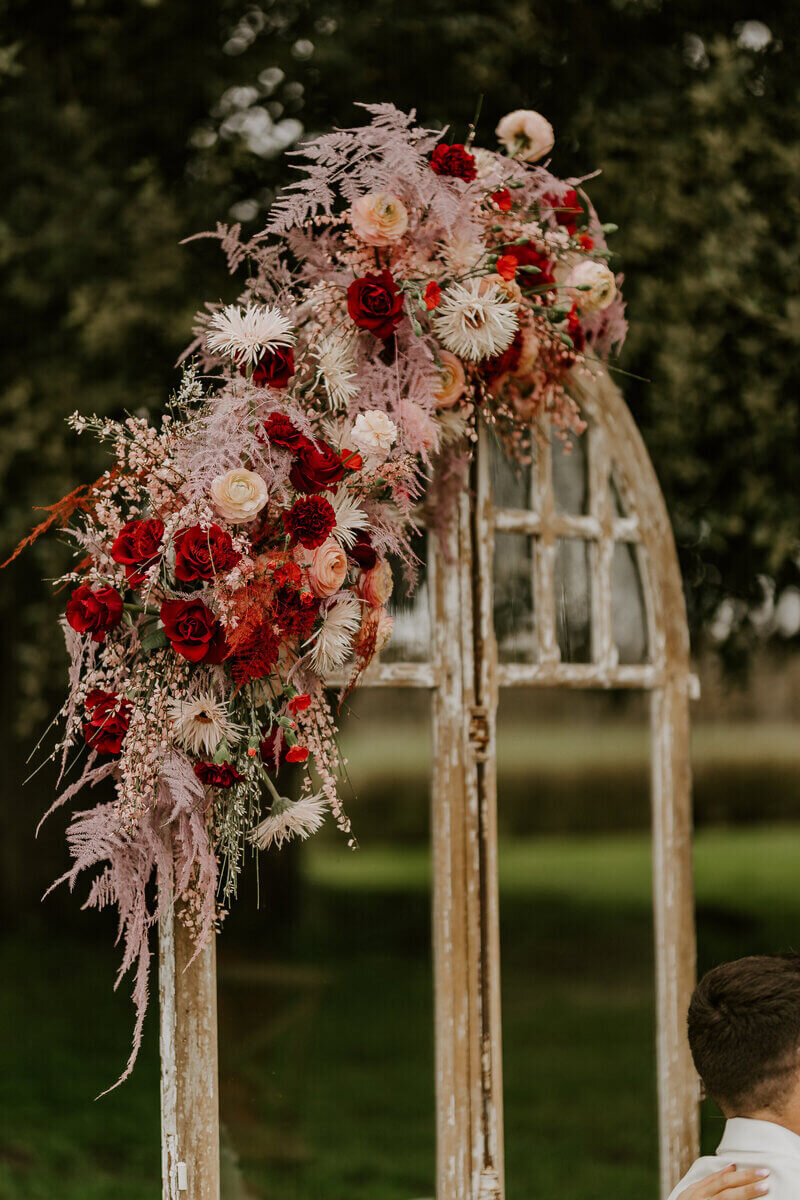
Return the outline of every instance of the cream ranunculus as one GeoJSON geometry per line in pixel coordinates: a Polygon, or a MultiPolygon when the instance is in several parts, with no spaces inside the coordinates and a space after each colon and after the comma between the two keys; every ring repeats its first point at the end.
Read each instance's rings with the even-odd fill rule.
{"type": "Polygon", "coordinates": [[[406,232],[408,225],[408,213],[402,201],[391,193],[377,192],[363,195],[354,202],[350,210],[350,220],[354,233],[363,241],[369,245],[380,247],[388,246],[398,241],[406,232]]]}
{"type": "Polygon", "coordinates": [[[311,590],[317,597],[326,598],[339,591],[346,577],[348,566],[346,553],[340,543],[330,536],[324,543],[313,552],[308,568],[308,579],[311,590]]]}
{"type": "Polygon", "coordinates": [[[367,457],[375,459],[385,459],[395,441],[397,433],[396,427],[386,413],[379,410],[370,410],[357,416],[350,438],[351,442],[367,457]]]}
{"type": "Polygon", "coordinates": [[[615,298],[617,289],[614,274],[603,261],[584,260],[570,271],[564,284],[584,314],[590,314],[607,308],[615,298]]]}
{"type": "Polygon", "coordinates": [[[261,476],[245,468],[237,468],[215,478],[211,485],[210,491],[213,504],[220,516],[231,523],[242,524],[252,521],[266,504],[268,497],[267,485],[261,476]]]}
{"type": "Polygon", "coordinates": [[[386,560],[381,560],[372,568],[362,572],[358,585],[358,594],[370,607],[374,608],[384,605],[392,595],[393,583],[391,568],[386,560]]]}
{"type": "Polygon", "coordinates": [[[466,385],[466,377],[462,362],[455,354],[445,350],[440,350],[439,355],[441,362],[441,366],[439,370],[440,385],[434,392],[437,408],[449,408],[454,406],[463,395],[466,385]]]}
{"type": "Polygon", "coordinates": [[[551,124],[540,114],[531,110],[515,110],[502,118],[496,128],[496,135],[505,146],[509,154],[525,161],[533,162],[541,158],[552,150],[554,143],[554,133],[551,124]]]}

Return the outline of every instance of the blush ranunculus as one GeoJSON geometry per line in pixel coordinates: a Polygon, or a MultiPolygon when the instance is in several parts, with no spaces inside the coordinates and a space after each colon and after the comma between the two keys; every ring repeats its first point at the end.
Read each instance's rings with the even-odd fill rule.
{"type": "Polygon", "coordinates": [[[128,730],[132,705],[116,693],[93,689],[87,695],[84,702],[88,718],[83,725],[84,738],[88,746],[99,753],[114,755],[120,754],[123,742],[128,730]]]}
{"type": "Polygon", "coordinates": [[[616,295],[616,282],[614,274],[604,262],[587,259],[581,262],[571,270],[565,281],[565,286],[568,293],[575,301],[584,315],[604,310],[612,303],[616,295]]]}
{"type": "Polygon", "coordinates": [[[327,499],[318,495],[307,495],[298,499],[289,511],[283,514],[284,525],[293,545],[299,544],[308,549],[315,549],[323,544],[337,523],[335,511],[327,499]]]}
{"type": "Polygon", "coordinates": [[[197,525],[178,532],[175,536],[175,578],[182,582],[205,581],[213,579],[215,575],[227,573],[240,562],[241,554],[234,549],[231,535],[215,524],[205,527],[197,525]]]}
{"type": "Polygon", "coordinates": [[[194,772],[205,786],[225,790],[230,789],[244,777],[228,762],[217,763],[209,762],[199,762],[194,764],[194,772]]]}
{"type": "Polygon", "coordinates": [[[333,490],[338,482],[343,478],[345,469],[340,456],[324,440],[314,443],[308,441],[298,449],[290,474],[290,481],[297,491],[307,494],[315,494],[327,489],[333,490]]]}
{"type": "Polygon", "coordinates": [[[325,542],[313,552],[308,568],[308,581],[314,595],[320,598],[326,598],[339,591],[346,577],[348,565],[346,552],[335,538],[328,537],[325,542]]]}
{"type": "Polygon", "coordinates": [[[515,110],[503,116],[496,128],[496,134],[510,155],[528,162],[536,161],[552,150],[554,143],[554,133],[551,123],[540,114],[532,110],[515,110]]]}
{"type": "Polygon", "coordinates": [[[474,155],[467,151],[463,144],[448,145],[441,143],[433,151],[430,162],[432,170],[437,174],[461,179],[468,182],[474,180],[477,174],[477,168],[474,155]]]}
{"type": "Polygon", "coordinates": [[[165,529],[163,522],[158,519],[130,520],[122,528],[110,548],[110,555],[115,562],[124,566],[127,577],[132,587],[139,587],[144,580],[146,572],[158,556],[165,529]]]}
{"type": "Polygon", "coordinates": [[[113,628],[121,621],[123,612],[123,600],[114,588],[106,587],[94,590],[84,585],[74,591],[66,607],[65,616],[70,626],[79,633],[89,632],[93,641],[100,643],[104,642],[108,631],[113,628]]]}
{"type": "Polygon", "coordinates": [[[252,521],[266,504],[268,499],[268,490],[264,479],[255,472],[242,468],[237,468],[215,478],[212,482],[210,490],[212,500],[217,511],[225,520],[235,524],[243,524],[252,521]]]}
{"type": "Polygon", "coordinates": [[[434,392],[437,408],[449,408],[454,406],[463,395],[466,385],[466,377],[462,362],[455,354],[445,350],[439,350],[439,356],[441,364],[439,371],[440,385],[434,392]]]}
{"type": "Polygon", "coordinates": [[[376,192],[361,196],[352,204],[349,215],[352,228],[357,237],[368,245],[379,247],[386,247],[400,240],[404,235],[408,227],[408,213],[402,201],[392,193],[376,192]]]}
{"type": "MultiPolygon", "coordinates": [[[[252,382],[259,387],[270,386],[276,388],[286,387],[295,370],[294,353],[292,346],[280,345],[266,351],[259,360],[252,373],[252,382]]],[[[248,369],[244,365],[239,368],[241,374],[246,376],[248,369]]]]}
{"type": "Polygon", "coordinates": [[[381,560],[371,569],[363,572],[358,583],[358,595],[371,607],[379,607],[385,605],[393,593],[393,580],[390,566],[386,560],[381,560]]]}
{"type": "Polygon", "coordinates": [[[220,663],[228,651],[223,628],[212,611],[199,599],[173,599],[162,602],[160,609],[160,617],[166,636],[175,652],[191,662],[213,664],[220,663]]]}
{"type": "Polygon", "coordinates": [[[403,296],[389,270],[383,270],[378,274],[368,273],[352,282],[347,289],[348,312],[351,318],[358,327],[370,331],[381,340],[385,340],[391,336],[403,315],[403,296]]]}

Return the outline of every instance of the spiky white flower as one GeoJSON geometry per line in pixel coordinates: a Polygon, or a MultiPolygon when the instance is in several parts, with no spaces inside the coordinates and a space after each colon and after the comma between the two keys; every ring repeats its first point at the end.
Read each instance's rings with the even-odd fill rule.
{"type": "Polygon", "coordinates": [[[461,275],[475,269],[481,261],[486,253],[486,247],[480,239],[471,234],[455,231],[446,242],[441,245],[441,255],[449,270],[456,275],[461,275]]]}
{"type": "Polygon", "coordinates": [[[346,487],[340,485],[330,501],[336,515],[336,524],[331,535],[344,546],[349,548],[355,544],[357,532],[369,526],[369,517],[346,487]]]}
{"type": "Polygon", "coordinates": [[[352,592],[340,592],[323,614],[322,623],[305,645],[311,647],[310,654],[311,664],[316,673],[323,677],[343,664],[351,648],[353,640],[361,624],[361,604],[352,592]]]}
{"type": "Polygon", "coordinates": [[[442,448],[448,447],[464,440],[467,434],[469,426],[467,419],[459,409],[450,408],[441,410],[438,416],[440,439],[440,444],[442,448]]]}
{"type": "Polygon", "coordinates": [[[244,729],[232,721],[225,704],[209,694],[199,693],[192,697],[171,700],[168,711],[176,738],[184,748],[194,754],[213,754],[223,739],[235,744],[244,729]]]}
{"type": "Polygon", "coordinates": [[[440,304],[433,314],[434,330],[446,348],[462,358],[477,360],[501,354],[511,343],[518,327],[518,321],[515,304],[494,284],[475,277],[462,284],[454,283],[444,291],[440,304]]]}
{"type": "Polygon", "coordinates": [[[331,407],[335,410],[341,407],[345,407],[358,392],[358,386],[354,381],[356,377],[356,363],[349,343],[339,338],[332,336],[323,339],[313,352],[318,364],[318,376],[326,391],[331,407]]]}
{"type": "Polygon", "coordinates": [[[324,822],[328,806],[322,792],[312,795],[304,796],[294,802],[282,796],[274,802],[269,815],[248,833],[248,840],[261,850],[267,849],[272,845],[279,849],[284,842],[296,837],[305,840],[312,834],[317,832],[324,822]]]}
{"type": "Polygon", "coordinates": [[[281,346],[292,346],[296,339],[289,320],[276,306],[249,305],[243,310],[237,305],[229,305],[213,315],[210,319],[206,345],[212,353],[231,357],[240,366],[255,367],[265,352],[281,346]]]}

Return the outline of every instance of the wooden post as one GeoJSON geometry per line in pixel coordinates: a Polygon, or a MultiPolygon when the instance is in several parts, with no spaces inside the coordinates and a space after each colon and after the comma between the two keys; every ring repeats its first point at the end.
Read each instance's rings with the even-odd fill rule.
{"type": "Polygon", "coordinates": [[[187,928],[175,917],[174,907],[170,904],[159,920],[159,968],[162,1150],[162,1200],[220,1200],[219,1116],[217,1038],[216,956],[214,940],[190,963],[195,948],[187,928]]]}

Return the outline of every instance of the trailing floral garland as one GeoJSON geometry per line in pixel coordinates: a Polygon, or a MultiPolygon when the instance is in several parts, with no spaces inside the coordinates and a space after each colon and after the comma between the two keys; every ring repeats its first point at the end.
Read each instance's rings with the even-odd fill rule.
{"type": "Polygon", "coordinates": [[[133,416],[121,422],[72,415],[72,429],[92,432],[110,444],[114,464],[100,479],[59,502],[32,536],[67,520],[79,561],[61,582],[72,587],[63,622],[71,664],[62,735],[52,755],[79,777],[56,799],[53,809],[110,776],[116,798],[74,816],[68,835],[74,865],[64,877],[72,887],[83,869],[95,870],[88,905],[117,904],[125,949],[120,975],[135,962],[137,1021],[128,1074],[138,1049],[147,994],[148,932],[173,890],[183,898],[179,914],[201,949],[234,897],[244,854],[316,832],[328,813],[353,845],[338,789],[341,764],[325,681],[338,672],[348,691],[391,634],[392,557],[414,582],[414,510],[424,499],[431,525],[445,538],[480,416],[493,428],[512,457],[529,460],[532,419],[545,412],[564,434],[584,428],[568,387],[570,372],[622,343],[627,326],[602,227],[578,180],[560,181],[538,163],[553,147],[553,130],[540,114],[511,112],[497,126],[502,153],[446,141],[390,105],[367,106],[372,123],[321,137],[300,150],[304,175],[278,198],[265,231],[244,242],[238,226],[215,231],[233,271],[246,265],[248,278],[237,305],[208,307],[199,317],[181,384],[157,427],[133,416]],[[303,775],[292,801],[277,790],[278,769],[295,763],[303,775]],[[155,870],[165,883],[151,906],[145,890],[155,870]]]}

